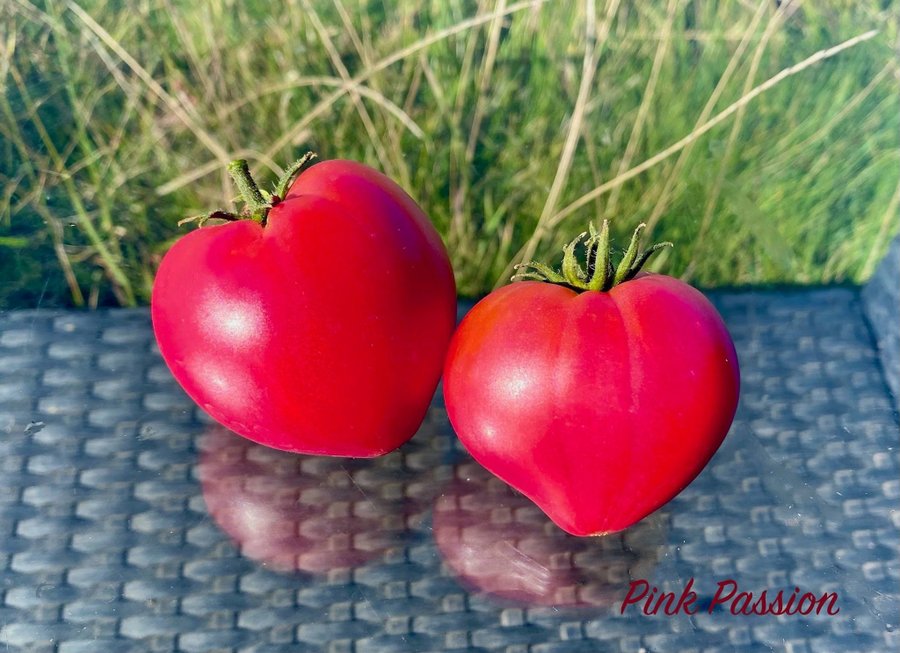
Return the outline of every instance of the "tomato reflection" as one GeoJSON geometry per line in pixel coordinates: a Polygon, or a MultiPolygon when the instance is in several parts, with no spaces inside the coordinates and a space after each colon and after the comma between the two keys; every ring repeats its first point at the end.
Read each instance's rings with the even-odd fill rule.
{"type": "Polygon", "coordinates": [[[239,545],[242,554],[278,571],[301,571],[317,573],[362,565],[377,558],[393,547],[402,546],[408,523],[418,510],[421,500],[407,498],[401,454],[397,452],[373,461],[298,455],[261,446],[220,427],[215,427],[202,437],[199,444],[201,451],[197,470],[208,511],[218,526],[239,545]]]}
{"type": "Polygon", "coordinates": [[[457,465],[454,479],[435,504],[433,519],[434,537],[445,562],[462,583],[497,597],[519,603],[541,606],[608,606],[623,598],[631,578],[647,577],[657,561],[657,556],[665,535],[664,520],[658,513],[622,532],[600,537],[574,537],[559,529],[529,500],[492,475],[473,460],[457,465]]]}

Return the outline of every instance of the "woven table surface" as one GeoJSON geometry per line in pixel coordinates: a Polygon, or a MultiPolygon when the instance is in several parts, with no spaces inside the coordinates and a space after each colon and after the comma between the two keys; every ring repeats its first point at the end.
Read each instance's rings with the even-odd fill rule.
{"type": "Polygon", "coordinates": [[[294,456],[256,446],[211,423],[178,387],[157,353],[146,309],[92,312],[12,311],[0,315],[0,649],[67,653],[103,651],[215,651],[367,653],[402,651],[503,651],[509,653],[716,651],[894,651],[900,649],[900,474],[897,414],[865,306],[881,302],[854,288],[710,293],[736,341],[742,370],[742,393],[737,418],[723,446],[701,475],[666,507],[620,535],[582,539],[565,536],[528,502],[488,475],[458,446],[438,394],[419,433],[398,452],[367,461],[294,456]],[[706,610],[719,582],[730,579],[744,591],[837,593],[838,615],[734,615],[725,605],[706,610]],[[632,579],[678,594],[691,577],[701,608],[696,614],[644,615],[638,606],[619,613],[632,579]]]}

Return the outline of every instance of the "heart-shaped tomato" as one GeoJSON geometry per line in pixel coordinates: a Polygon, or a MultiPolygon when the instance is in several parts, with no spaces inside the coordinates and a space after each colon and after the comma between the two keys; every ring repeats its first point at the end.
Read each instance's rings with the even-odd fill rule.
{"type": "Polygon", "coordinates": [[[362,457],[384,454],[408,440],[420,425],[436,387],[455,320],[455,287],[451,266],[439,236],[422,211],[400,187],[379,172],[356,162],[333,160],[305,169],[282,197],[272,196],[265,205],[254,184],[256,219],[243,219],[220,212],[211,215],[232,220],[229,224],[199,228],[180,239],[164,257],[155,280],[152,297],[152,321],[161,354],[182,387],[213,418],[231,430],[264,445],[295,452],[362,457]]]}
{"type": "Polygon", "coordinates": [[[499,289],[478,303],[466,316],[452,339],[445,368],[444,392],[449,418],[464,445],[478,462],[534,501],[562,528],[575,535],[601,534],[625,529],[669,501],[701,471],[724,439],[735,413],[739,387],[737,357],[726,327],[713,306],[699,291],[669,276],[636,273],[646,256],[636,257],[638,231],[615,278],[607,256],[598,255],[608,244],[608,230],[605,245],[599,246],[597,233],[588,241],[589,267],[583,272],[572,260],[575,244],[569,244],[561,275],[544,266],[536,266],[552,283],[521,281],[499,289]]]}

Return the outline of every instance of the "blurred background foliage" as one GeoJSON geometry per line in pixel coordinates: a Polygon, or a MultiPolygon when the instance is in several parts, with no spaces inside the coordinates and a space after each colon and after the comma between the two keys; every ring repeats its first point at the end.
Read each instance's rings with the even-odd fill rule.
{"type": "Polygon", "coordinates": [[[669,0],[560,2],[489,0],[299,0],[277,4],[239,0],[2,0],[0,18],[0,308],[59,305],[134,305],[148,302],[154,270],[166,248],[189,227],[176,227],[179,218],[226,205],[235,194],[223,169],[230,158],[245,157],[260,180],[273,180],[285,165],[310,148],[324,158],[352,158],[368,162],[397,180],[422,205],[443,235],[454,263],[461,294],[475,296],[507,280],[513,264],[532,254],[555,263],[562,245],[594,219],[609,218],[620,246],[637,223],[645,220],[654,239],[675,241],[676,247],[657,259],[653,266],[702,286],[783,283],[864,282],[898,230],[900,190],[900,67],[897,54],[900,10],[888,0],[760,1],[669,0]]]}

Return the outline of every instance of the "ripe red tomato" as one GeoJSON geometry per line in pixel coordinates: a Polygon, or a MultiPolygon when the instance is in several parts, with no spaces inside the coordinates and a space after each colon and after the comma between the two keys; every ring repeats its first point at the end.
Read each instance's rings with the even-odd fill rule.
{"type": "Polygon", "coordinates": [[[350,161],[332,160],[308,168],[289,186],[285,177],[273,196],[264,197],[246,173],[246,162],[236,162],[229,168],[248,202],[247,220],[220,211],[210,215],[231,220],[228,224],[200,228],[179,239],[165,256],[156,275],[151,301],[153,326],[162,356],[185,391],[218,422],[249,439],[274,448],[303,453],[364,457],[379,455],[398,447],[413,435],[423,419],[440,376],[444,355],[455,324],[455,286],[451,266],[439,236],[419,207],[399,186],[372,168],[350,161]]]}
{"type": "Polygon", "coordinates": [[[732,422],[738,400],[739,376],[737,357],[726,327],[711,303],[696,289],[669,276],[636,273],[646,256],[635,257],[640,228],[614,279],[608,259],[607,227],[588,241],[588,270],[583,272],[574,260],[575,241],[566,248],[562,275],[538,264],[539,276],[556,282],[521,281],[499,289],[482,300],[468,313],[451,341],[444,372],[444,394],[449,418],[463,444],[479,463],[534,501],[558,526],[575,535],[603,534],[625,529],[666,503],[693,480],[719,447],[732,422]],[[592,283],[599,274],[604,282],[592,283]]]}

